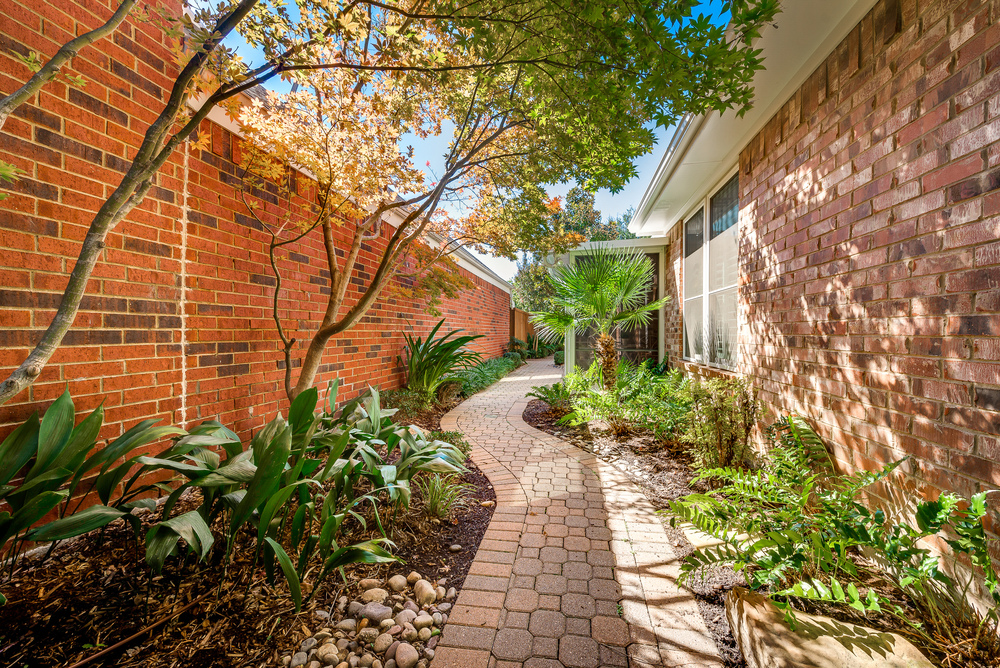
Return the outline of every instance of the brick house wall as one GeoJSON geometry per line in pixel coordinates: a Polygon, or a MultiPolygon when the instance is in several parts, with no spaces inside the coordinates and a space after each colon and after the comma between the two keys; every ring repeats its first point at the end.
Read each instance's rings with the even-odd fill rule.
{"type": "MultiPolygon", "coordinates": [[[[189,426],[214,417],[245,436],[288,407],[283,388],[283,355],[270,310],[275,281],[266,257],[269,236],[237,197],[239,137],[207,120],[201,128],[211,136],[210,149],[177,151],[159,173],[148,197],[109,237],[72,330],[33,387],[0,408],[0,436],[35,410],[44,408],[68,387],[81,413],[103,403],[107,414],[102,438],[113,438],[140,420],[156,416],[164,422],[189,426]]],[[[163,105],[176,70],[162,34],[152,23],[129,20],[110,38],[81,51],[68,71],[83,75],[88,83],[80,89],[53,82],[8,120],[0,136],[0,157],[27,172],[0,207],[0,374],[6,375],[22,361],[51,320],[91,217],[121,178],[144,133],[163,105]]],[[[330,341],[317,385],[339,376],[343,384],[340,397],[355,395],[370,385],[394,389],[403,379],[395,357],[403,350],[402,332],[424,333],[438,320],[424,306],[389,291],[355,328],[330,341]]],[[[104,21],[113,11],[109,0],[50,3],[0,0],[0,90],[10,92],[29,74],[10,54],[35,50],[48,58],[62,43],[104,21]]],[[[283,279],[280,308],[289,336],[298,338],[293,358],[301,360],[312,326],[321,319],[329,287],[323,243],[318,231],[277,254],[283,279]]],[[[488,357],[502,354],[508,339],[510,295],[503,287],[463,269],[475,287],[439,306],[450,327],[487,335],[476,346],[488,357]]],[[[297,193],[287,200],[274,183],[252,194],[272,220],[286,213],[303,216],[308,202],[297,193]]],[[[382,237],[364,248],[359,281],[373,270],[391,227],[382,225],[382,237]]]]}
{"type": "Polygon", "coordinates": [[[738,370],[753,376],[764,400],[778,410],[795,410],[817,422],[845,467],[869,469],[909,454],[908,483],[926,497],[948,489],[964,494],[1000,487],[1000,92],[1000,2],[988,0],[881,0],[740,153],[742,343],[738,370]]]}

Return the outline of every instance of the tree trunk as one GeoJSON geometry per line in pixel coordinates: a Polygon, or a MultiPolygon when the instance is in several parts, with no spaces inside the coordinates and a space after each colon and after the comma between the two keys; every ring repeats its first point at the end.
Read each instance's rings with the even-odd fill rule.
{"type": "Polygon", "coordinates": [[[610,390],[614,388],[617,378],[618,357],[614,338],[606,334],[601,334],[597,340],[597,345],[596,354],[601,366],[604,388],[606,390],[610,390]]]}

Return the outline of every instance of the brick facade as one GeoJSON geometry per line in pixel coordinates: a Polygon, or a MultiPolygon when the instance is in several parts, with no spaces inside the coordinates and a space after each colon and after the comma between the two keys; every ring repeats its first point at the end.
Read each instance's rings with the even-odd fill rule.
{"type": "MultiPolygon", "coordinates": [[[[101,437],[113,437],[142,418],[157,417],[166,423],[191,425],[215,417],[245,436],[288,406],[283,393],[283,355],[269,309],[275,284],[266,253],[269,238],[236,195],[239,137],[207,120],[201,129],[211,137],[210,149],[178,151],[160,172],[147,199],[108,237],[104,256],[95,269],[74,327],[33,387],[0,408],[0,435],[35,409],[44,408],[68,386],[81,412],[104,402],[107,423],[101,437]]],[[[53,82],[9,119],[0,136],[0,157],[27,172],[0,206],[0,372],[4,376],[22,361],[51,319],[89,221],[124,173],[145,131],[164,103],[176,67],[161,34],[152,23],[129,20],[110,38],[80,52],[69,71],[85,76],[87,85],[79,89],[53,82]]],[[[346,385],[341,396],[354,395],[369,385],[398,388],[403,375],[395,360],[403,347],[402,331],[427,332],[438,318],[427,315],[424,304],[388,294],[352,330],[330,341],[318,385],[338,376],[346,385]]],[[[48,58],[63,42],[105,20],[112,10],[107,0],[52,3],[0,0],[0,91],[11,92],[29,73],[9,55],[36,50],[48,58]]],[[[277,253],[283,280],[280,308],[290,336],[299,338],[293,358],[301,360],[312,326],[321,319],[329,287],[322,238],[316,233],[277,253]]],[[[500,355],[507,345],[510,301],[508,291],[463,269],[475,287],[439,306],[450,327],[487,335],[477,347],[488,356],[500,355]]],[[[269,217],[305,211],[306,200],[296,194],[288,202],[274,185],[253,194],[269,217]]],[[[364,249],[357,283],[370,274],[391,227],[383,224],[382,236],[364,249]]]]}
{"type": "Polygon", "coordinates": [[[909,482],[926,496],[943,489],[968,494],[1000,485],[1000,2],[988,0],[881,0],[740,153],[742,330],[739,370],[754,377],[767,404],[811,417],[834,445],[836,458],[848,467],[869,469],[910,454],[909,482]]]}

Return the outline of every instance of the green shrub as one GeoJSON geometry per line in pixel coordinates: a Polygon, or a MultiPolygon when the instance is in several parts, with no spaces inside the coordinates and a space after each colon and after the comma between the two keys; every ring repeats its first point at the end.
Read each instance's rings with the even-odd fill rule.
{"type": "Polygon", "coordinates": [[[518,352],[505,352],[502,356],[503,358],[508,359],[514,362],[516,366],[521,366],[524,362],[524,360],[518,352]]]}
{"type": "Polygon", "coordinates": [[[625,360],[620,360],[614,386],[604,391],[600,367],[595,363],[585,372],[567,375],[566,383],[572,398],[573,422],[600,420],[606,422],[615,435],[621,436],[643,430],[651,431],[662,442],[674,442],[687,425],[691,402],[689,383],[679,371],[663,376],[655,376],[645,365],[636,366],[625,360]]]}
{"type": "Polygon", "coordinates": [[[538,386],[532,387],[532,391],[527,394],[528,397],[534,397],[547,403],[556,412],[564,414],[570,412],[571,400],[571,394],[568,386],[563,383],[556,383],[550,386],[538,386]]]}
{"type": "Polygon", "coordinates": [[[698,468],[714,468],[744,465],[752,455],[750,440],[760,412],[760,408],[755,391],[747,379],[740,377],[711,379],[703,382],[696,382],[691,385],[691,417],[681,439],[688,446],[698,468]]]}
{"type": "MultiPolygon", "coordinates": [[[[104,419],[103,407],[98,407],[75,426],[75,406],[67,390],[48,408],[40,421],[36,412],[0,443],[0,503],[5,509],[0,514],[0,569],[12,569],[29,542],[48,542],[80,536],[122,517],[138,532],[139,520],[129,513],[135,507],[151,507],[152,501],[135,499],[140,493],[151,489],[153,485],[135,486],[147,470],[144,466],[133,472],[140,457],[130,454],[143,446],[168,436],[186,435],[186,431],[173,427],[153,427],[158,420],[144,420],[103,448],[97,451],[98,436],[104,419]],[[92,486],[101,502],[78,512],[79,500],[71,510],[70,502],[84,476],[97,470],[92,486]],[[33,526],[52,511],[57,511],[58,518],[37,527],[33,526]]],[[[0,605],[6,599],[0,593],[0,605]]]]}
{"type": "Polygon", "coordinates": [[[473,489],[471,485],[461,482],[458,476],[435,474],[417,479],[416,483],[424,503],[424,507],[428,516],[443,519],[449,518],[456,509],[468,505],[467,496],[472,493],[473,489]]]}
{"type": "Polygon", "coordinates": [[[980,619],[965,599],[970,583],[956,583],[938,568],[938,559],[921,539],[939,534],[956,553],[964,554],[983,574],[983,584],[1000,606],[1000,586],[990,558],[982,520],[986,514],[985,493],[966,500],[952,494],[941,494],[938,500],[917,504],[915,527],[861,503],[861,496],[869,487],[888,478],[903,460],[874,471],[837,476],[821,439],[799,416],[787,416],[772,429],[774,443],[760,470],[707,469],[698,476],[723,485],[709,494],[693,494],[670,504],[671,522],[686,521],[722,541],[721,545],[696,551],[683,561],[678,584],[709,566],[728,565],[745,574],[750,587],[770,594],[793,622],[795,599],[810,599],[848,606],[863,613],[884,612],[899,617],[905,628],[931,646],[960,644],[954,630],[960,627],[979,629],[975,643],[996,643],[997,607],[980,619]],[[882,564],[881,576],[891,589],[908,598],[921,613],[922,621],[910,619],[908,613],[871,581],[871,564],[882,564]],[[856,562],[861,555],[873,557],[862,571],[856,562]]]}
{"type": "Polygon", "coordinates": [[[457,374],[463,381],[462,395],[467,397],[485,389],[518,367],[520,365],[506,356],[487,360],[473,367],[463,370],[457,374]]]}
{"type": "Polygon", "coordinates": [[[563,350],[559,350],[554,353],[554,365],[564,365],[565,354],[563,350]]]}
{"type": "Polygon", "coordinates": [[[454,378],[455,371],[466,368],[481,361],[481,355],[477,352],[466,349],[467,345],[484,336],[480,335],[471,335],[455,336],[460,330],[454,330],[435,339],[436,334],[446,320],[441,319],[427,335],[426,340],[404,333],[406,344],[406,359],[398,355],[399,364],[404,364],[407,370],[406,381],[408,389],[426,398],[431,403],[436,397],[438,387],[443,383],[454,378]]]}
{"type": "Polygon", "coordinates": [[[428,436],[433,440],[443,441],[454,446],[467,458],[471,452],[472,446],[465,438],[463,433],[456,431],[434,431],[428,436]]]}
{"type": "Polygon", "coordinates": [[[402,388],[393,390],[387,390],[381,393],[382,402],[387,409],[396,409],[396,417],[398,422],[404,423],[410,423],[423,413],[432,408],[432,402],[424,393],[415,391],[408,388],[402,388]]]}

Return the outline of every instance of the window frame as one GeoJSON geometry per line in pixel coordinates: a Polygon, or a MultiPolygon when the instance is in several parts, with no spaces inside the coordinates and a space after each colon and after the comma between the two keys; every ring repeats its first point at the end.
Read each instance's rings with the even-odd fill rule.
{"type": "MultiPolygon", "coordinates": [[[[711,254],[709,249],[712,239],[710,235],[711,215],[711,199],[717,194],[735,177],[737,181],[737,218],[735,222],[737,242],[737,256],[742,224],[740,213],[741,205],[739,195],[739,165],[733,167],[705,193],[696,206],[691,207],[681,219],[680,223],[682,230],[682,272],[683,288],[680,292],[681,307],[680,312],[682,324],[681,359],[697,364],[728,371],[736,370],[735,354],[729,365],[709,361],[706,349],[699,357],[694,352],[694,347],[690,345],[691,357],[686,354],[688,350],[687,331],[685,316],[687,277],[687,223],[700,212],[702,213],[702,288],[700,294],[690,297],[690,299],[701,299],[702,331],[703,341],[707,341],[709,332],[711,296],[739,287],[739,274],[737,270],[736,281],[731,285],[710,289],[711,254]]],[[[742,330],[739,315],[739,302],[737,298],[736,330],[735,345],[737,351],[742,330]]]]}

